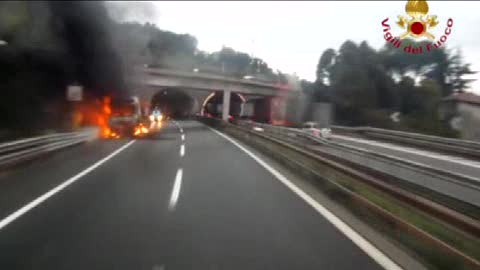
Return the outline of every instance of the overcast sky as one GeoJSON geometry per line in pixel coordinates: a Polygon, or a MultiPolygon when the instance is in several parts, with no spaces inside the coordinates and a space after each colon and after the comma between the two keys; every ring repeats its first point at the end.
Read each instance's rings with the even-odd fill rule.
{"type": "MultiPolygon", "coordinates": [[[[117,9],[116,15],[121,15],[121,20],[147,22],[154,22],[159,28],[179,33],[188,33],[198,38],[198,48],[210,52],[219,50],[224,45],[251,54],[264,60],[274,69],[289,73],[295,73],[303,79],[314,80],[317,62],[323,51],[328,48],[338,49],[343,42],[348,39],[358,42],[365,40],[376,49],[384,44],[381,21],[388,17],[394,36],[404,32],[394,24],[398,15],[405,15],[405,5],[407,1],[376,1],[362,2],[358,1],[278,2],[269,1],[263,2],[252,1],[244,2],[202,2],[198,1],[190,2],[163,2],[123,3],[119,2],[109,3],[110,7],[117,9]]],[[[438,40],[445,29],[448,18],[453,18],[454,25],[446,43],[447,48],[461,48],[466,61],[471,63],[474,70],[480,70],[480,2],[472,1],[428,1],[430,14],[438,16],[439,25],[430,30],[438,40]]],[[[474,92],[480,93],[480,80],[472,86],[474,92]]],[[[478,73],[474,78],[480,78],[478,73]]]]}

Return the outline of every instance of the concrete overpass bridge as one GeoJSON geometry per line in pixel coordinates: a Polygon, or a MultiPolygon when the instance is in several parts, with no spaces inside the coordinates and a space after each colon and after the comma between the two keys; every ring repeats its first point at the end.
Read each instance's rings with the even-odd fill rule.
{"type": "Polygon", "coordinates": [[[154,96],[163,90],[168,89],[170,92],[172,89],[186,93],[194,100],[194,106],[193,111],[199,112],[209,99],[213,97],[214,93],[223,95],[222,112],[222,118],[227,121],[229,114],[232,94],[237,95],[241,95],[243,100],[265,98],[263,99],[278,98],[285,99],[288,97],[295,96],[299,93],[301,93],[299,85],[285,85],[271,84],[242,79],[236,79],[228,77],[216,75],[172,70],[136,67],[131,75],[129,79],[134,86],[131,94],[138,96],[143,102],[150,102],[154,96]]]}

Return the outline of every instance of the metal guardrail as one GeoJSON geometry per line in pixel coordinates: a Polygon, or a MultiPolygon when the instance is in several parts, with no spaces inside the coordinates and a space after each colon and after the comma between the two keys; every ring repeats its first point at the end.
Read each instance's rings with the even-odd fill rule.
{"type": "Polygon", "coordinates": [[[480,180],[469,176],[451,172],[446,170],[419,163],[389,155],[378,153],[364,149],[332,142],[330,142],[328,146],[322,149],[330,154],[370,168],[378,171],[429,189],[454,198],[480,207],[480,180]]]}
{"type": "Polygon", "coordinates": [[[352,133],[366,136],[376,138],[388,140],[407,144],[429,148],[445,152],[468,155],[474,157],[480,157],[480,142],[448,138],[422,134],[398,131],[368,127],[353,127],[333,126],[331,127],[334,131],[346,133],[352,133]]]}
{"type": "Polygon", "coordinates": [[[98,135],[98,130],[95,128],[89,128],[76,132],[58,133],[36,137],[17,140],[0,144],[0,167],[4,167],[19,163],[20,162],[31,159],[40,155],[70,146],[95,139],[98,135]]]}
{"type": "Polygon", "coordinates": [[[480,142],[465,140],[456,139],[440,137],[436,136],[422,134],[406,132],[389,130],[370,127],[366,129],[366,132],[375,133],[379,133],[393,135],[402,137],[413,138],[421,140],[439,143],[444,143],[455,146],[471,148],[475,149],[480,150],[480,142]]]}
{"type": "MultiPolygon", "coordinates": [[[[304,138],[313,137],[309,133],[289,128],[274,126],[246,121],[235,121],[233,126],[221,121],[221,120],[209,119],[200,119],[208,124],[218,128],[233,131],[237,130],[248,134],[242,138],[248,140],[255,141],[254,137],[262,138],[266,140],[287,148],[326,165],[364,183],[377,189],[385,192],[412,207],[423,211],[441,220],[451,224],[455,227],[464,229],[474,235],[478,235],[480,231],[480,224],[476,220],[410,192],[402,189],[383,181],[375,176],[369,175],[362,172],[332,158],[328,155],[324,155],[315,152],[308,148],[313,145],[305,145],[305,140],[300,140],[304,138]],[[285,139],[278,137],[283,136],[285,139]]],[[[447,254],[460,258],[467,265],[473,269],[479,269],[480,263],[472,258],[421,229],[405,221],[382,208],[365,199],[346,191],[355,202],[365,207],[382,216],[394,227],[398,229],[403,233],[411,235],[418,239],[422,242],[426,243],[428,248],[433,247],[444,250],[447,254]]],[[[318,141],[328,143],[326,140],[319,139],[318,141]]],[[[293,160],[292,164],[302,164],[293,160]]],[[[278,159],[282,159],[281,154],[278,159]]]]}
{"type": "Polygon", "coordinates": [[[263,132],[281,136],[288,138],[295,137],[303,137],[322,145],[322,149],[313,149],[311,151],[325,153],[361,166],[369,168],[404,181],[408,182],[456,199],[460,201],[480,207],[480,180],[469,176],[448,171],[442,168],[438,168],[389,155],[375,152],[365,149],[343,144],[317,137],[305,131],[297,129],[276,126],[246,121],[237,121],[236,124],[238,125],[255,129],[261,128],[263,132]]]}

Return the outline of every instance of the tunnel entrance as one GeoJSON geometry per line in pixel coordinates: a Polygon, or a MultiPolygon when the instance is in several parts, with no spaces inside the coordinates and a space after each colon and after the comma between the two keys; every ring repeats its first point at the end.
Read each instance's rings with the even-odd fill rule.
{"type": "MultiPolygon", "coordinates": [[[[212,92],[204,101],[201,110],[201,114],[213,117],[222,117],[223,101],[223,91],[212,92]]],[[[241,94],[232,92],[230,98],[230,106],[229,115],[235,118],[239,118],[242,114],[243,105],[246,101],[245,97],[241,94]]]]}
{"type": "Polygon", "coordinates": [[[165,88],[158,92],[152,97],[151,101],[151,105],[150,112],[156,107],[160,109],[162,113],[169,117],[176,118],[184,118],[189,116],[192,112],[195,102],[193,98],[190,95],[179,89],[173,88],[165,88]]]}

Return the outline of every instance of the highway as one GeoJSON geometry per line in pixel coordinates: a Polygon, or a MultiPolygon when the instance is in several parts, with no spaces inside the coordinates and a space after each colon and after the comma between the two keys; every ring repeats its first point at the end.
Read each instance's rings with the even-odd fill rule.
{"type": "Polygon", "coordinates": [[[423,164],[448,171],[473,177],[474,178],[480,179],[480,162],[462,157],[429,151],[401,145],[393,143],[363,138],[350,137],[342,135],[332,134],[331,139],[336,142],[376,152],[393,156],[418,163],[423,164]]]}
{"type": "Polygon", "coordinates": [[[245,147],[195,121],[168,122],[160,132],[144,139],[99,140],[58,152],[0,174],[0,269],[144,269],[155,270],[180,269],[401,269],[380,251],[293,184],[284,176],[245,147]]]}

